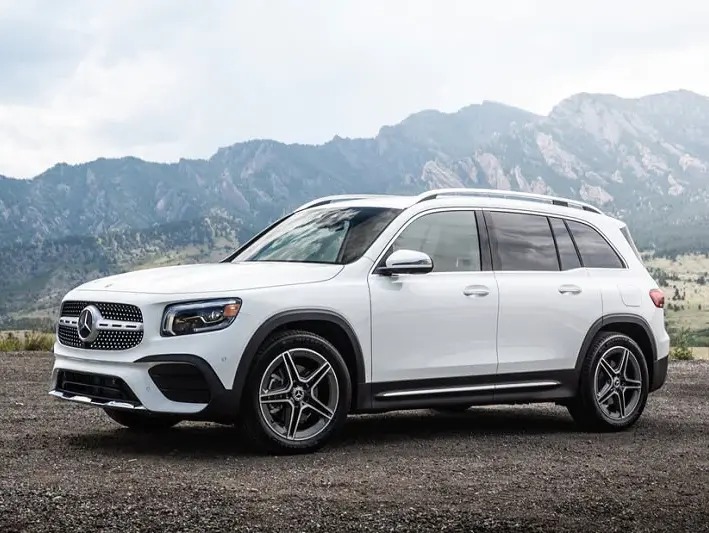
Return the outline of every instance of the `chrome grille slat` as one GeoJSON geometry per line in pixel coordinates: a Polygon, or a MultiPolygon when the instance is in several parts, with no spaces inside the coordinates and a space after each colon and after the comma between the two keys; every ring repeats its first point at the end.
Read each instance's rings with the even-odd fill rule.
{"type": "MultiPolygon", "coordinates": [[[[96,326],[99,330],[118,331],[143,331],[143,323],[109,320],[100,320],[96,326]]],[[[59,324],[62,325],[76,328],[79,319],[72,317],[60,317],[59,324]]]]}

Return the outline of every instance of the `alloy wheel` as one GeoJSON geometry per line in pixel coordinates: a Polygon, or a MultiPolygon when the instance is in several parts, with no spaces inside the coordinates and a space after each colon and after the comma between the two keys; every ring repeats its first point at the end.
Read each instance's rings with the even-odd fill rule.
{"type": "Polygon", "coordinates": [[[621,421],[632,416],[642,397],[642,374],[640,364],[634,352],[623,346],[614,346],[603,353],[596,368],[594,381],[595,385],[595,395],[596,401],[602,412],[609,420],[621,421]]]}
{"type": "Polygon", "coordinates": [[[314,438],[327,428],[335,415],[339,400],[339,383],[333,367],[325,358],[314,350],[303,348],[297,348],[286,351],[275,357],[263,374],[259,388],[259,404],[261,416],[269,429],[279,437],[291,441],[302,441],[314,438]]]}

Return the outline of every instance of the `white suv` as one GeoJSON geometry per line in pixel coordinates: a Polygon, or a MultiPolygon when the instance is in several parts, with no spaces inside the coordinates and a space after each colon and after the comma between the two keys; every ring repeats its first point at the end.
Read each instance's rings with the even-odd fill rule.
{"type": "Polygon", "coordinates": [[[112,276],[86,283],[67,294],[61,306],[50,395],[103,408],[115,422],[134,429],[158,430],[185,420],[201,420],[240,425],[247,436],[273,452],[312,452],[331,438],[349,413],[428,408],[445,411],[465,410],[472,405],[547,402],[565,405],[578,423],[592,430],[619,430],[632,426],[643,412],[649,393],[661,387],[666,379],[669,341],[664,325],[664,296],[643,265],[625,224],[582,202],[518,192],[468,189],[433,190],[417,196],[335,196],[310,202],[270,226],[220,263],[157,268],[112,276]]]}

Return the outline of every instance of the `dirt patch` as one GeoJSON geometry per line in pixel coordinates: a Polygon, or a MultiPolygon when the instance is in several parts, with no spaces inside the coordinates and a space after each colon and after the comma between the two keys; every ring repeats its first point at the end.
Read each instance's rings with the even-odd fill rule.
{"type": "Polygon", "coordinates": [[[632,431],[615,434],[580,433],[563,408],[548,405],[474,408],[459,415],[443,415],[420,411],[351,417],[339,438],[318,454],[296,457],[252,456],[239,443],[239,433],[228,427],[188,422],[160,435],[141,436],[119,428],[100,411],[55,400],[46,395],[52,356],[36,354],[1,354],[0,423],[0,532],[122,531],[476,531],[709,531],[709,362],[672,362],[666,387],[652,395],[642,419],[632,431]]]}
{"type": "Polygon", "coordinates": [[[692,350],[693,354],[696,359],[707,360],[709,360],[709,347],[693,347],[692,350]]]}

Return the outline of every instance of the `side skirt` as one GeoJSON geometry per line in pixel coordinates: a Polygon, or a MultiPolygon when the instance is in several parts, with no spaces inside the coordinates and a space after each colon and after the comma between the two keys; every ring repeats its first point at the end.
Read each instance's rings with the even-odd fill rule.
{"type": "Polygon", "coordinates": [[[549,402],[562,403],[575,395],[578,379],[574,370],[524,373],[401,381],[370,383],[366,385],[366,393],[361,396],[369,398],[370,407],[360,404],[354,412],[359,413],[379,412],[397,410],[418,409],[460,404],[481,405],[534,403],[549,402]]]}

